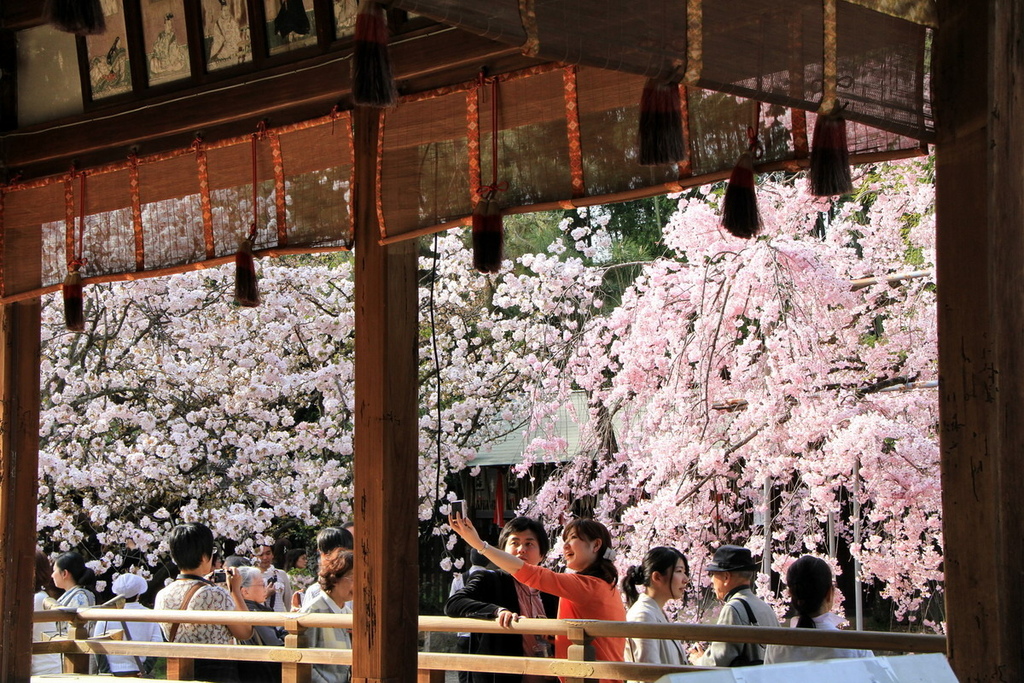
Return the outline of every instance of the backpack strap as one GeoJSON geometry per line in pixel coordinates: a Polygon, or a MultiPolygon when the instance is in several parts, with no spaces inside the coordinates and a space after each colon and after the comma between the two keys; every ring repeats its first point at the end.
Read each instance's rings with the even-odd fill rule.
{"type": "Polygon", "coordinates": [[[741,603],[745,610],[748,617],[749,624],[757,627],[758,623],[751,608],[747,602],[742,598],[737,598],[737,601],[741,603]]]}
{"type": "MultiPolygon", "coordinates": [[[[181,610],[187,610],[192,599],[199,589],[205,585],[205,582],[197,581],[189,590],[185,595],[178,609],[181,610]]],[[[172,623],[169,633],[168,642],[175,642],[176,636],[180,623],[172,623]]]]}
{"type": "MultiPolygon", "coordinates": [[[[741,664],[733,663],[729,666],[746,666],[763,664],[763,659],[757,659],[758,647],[764,647],[757,644],[749,643],[744,643],[741,653],[737,658],[745,660],[741,664]],[[749,647],[751,651],[751,655],[747,656],[744,651],[749,647]]],[[[742,598],[735,599],[742,604],[746,612],[750,625],[758,626],[758,623],[750,605],[742,598]]]]}

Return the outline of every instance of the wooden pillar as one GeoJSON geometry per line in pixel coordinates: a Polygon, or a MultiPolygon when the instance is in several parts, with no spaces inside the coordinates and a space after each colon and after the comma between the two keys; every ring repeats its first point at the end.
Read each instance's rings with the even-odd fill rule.
{"type": "Polygon", "coordinates": [[[31,620],[34,593],[40,390],[40,302],[36,299],[0,307],[0,445],[0,680],[4,683],[20,683],[29,681],[31,668],[30,651],[32,636],[31,620]]]}
{"type": "Polygon", "coordinates": [[[418,383],[417,256],[415,240],[386,247],[380,245],[374,190],[380,112],[359,107],[354,114],[357,185],[355,189],[355,432],[354,436],[356,548],[352,683],[407,683],[417,678],[417,617],[419,598],[418,533],[418,383]]]}
{"type": "Polygon", "coordinates": [[[946,600],[950,661],[960,681],[1024,681],[1024,633],[1022,629],[1024,564],[1021,557],[1024,475],[1024,270],[1024,59],[1020,39],[1024,16],[1023,0],[938,0],[939,25],[934,42],[937,139],[937,264],[939,319],[940,404],[946,600]]]}

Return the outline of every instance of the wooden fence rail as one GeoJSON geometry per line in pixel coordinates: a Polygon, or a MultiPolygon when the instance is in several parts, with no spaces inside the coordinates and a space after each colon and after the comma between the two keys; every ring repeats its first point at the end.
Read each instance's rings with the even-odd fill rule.
{"type": "MultiPolygon", "coordinates": [[[[352,628],[353,615],[241,612],[119,610],[102,608],[85,608],[78,611],[52,610],[33,613],[33,622],[69,622],[68,638],[34,643],[33,654],[60,653],[65,656],[66,668],[70,673],[88,674],[88,655],[126,655],[165,657],[168,661],[168,680],[191,680],[193,659],[215,659],[281,662],[283,683],[309,683],[312,664],[352,664],[352,650],[306,648],[305,630],[317,627],[352,628]],[[119,640],[119,635],[88,637],[88,624],[93,621],[225,624],[236,623],[282,627],[287,631],[284,647],[158,643],[119,640]]],[[[938,635],[687,624],[659,624],[574,620],[525,619],[516,623],[511,630],[523,634],[568,636],[570,643],[568,660],[429,652],[418,652],[418,683],[443,683],[445,671],[470,671],[561,676],[569,683],[579,683],[600,678],[652,681],[669,673],[701,670],[701,667],[593,661],[591,639],[602,636],[669,639],[692,641],[750,642],[869,649],[886,652],[945,653],[946,638],[938,635]]],[[[508,633],[492,621],[423,616],[419,617],[420,632],[453,632],[508,633]]]]}

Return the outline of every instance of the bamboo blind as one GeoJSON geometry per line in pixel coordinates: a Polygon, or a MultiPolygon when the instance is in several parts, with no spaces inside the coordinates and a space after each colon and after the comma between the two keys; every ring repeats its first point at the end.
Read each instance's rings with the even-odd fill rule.
{"type": "MultiPolygon", "coordinates": [[[[637,164],[636,137],[643,77],[621,72],[553,63],[498,76],[498,180],[509,183],[499,200],[507,212],[575,206],[654,195],[724,178],[747,144],[746,126],[756,125],[766,150],[761,169],[797,169],[807,158],[807,130],[814,115],[776,105],[762,105],[735,95],[681,86],[688,155],[681,163],[652,167],[637,164]]],[[[0,292],[3,301],[21,300],[59,287],[75,254],[82,211],[82,174],[85,178],[85,227],[80,236],[86,282],[128,279],[176,272],[230,260],[252,220],[252,135],[223,140],[194,142],[191,147],[12,185],[0,190],[2,230],[0,292]]],[[[380,138],[376,194],[383,242],[393,242],[467,222],[481,185],[492,182],[492,107],[490,88],[474,81],[405,97],[384,115],[380,138]]],[[[352,247],[352,181],[354,170],[351,113],[335,111],[320,118],[260,133],[255,142],[259,215],[256,251],[273,254],[345,249],[352,247]]],[[[854,161],[921,154],[919,140],[850,122],[850,150],[854,161]]]]}
{"type": "MultiPolygon", "coordinates": [[[[824,28],[822,0],[636,0],[627,4],[610,0],[490,0],[484,5],[475,0],[394,0],[393,5],[522,49],[524,53],[548,60],[598,67],[716,90],[775,104],[815,111],[822,97],[824,28]]],[[[930,0],[859,0],[837,2],[839,99],[846,105],[847,118],[930,142],[934,131],[926,49],[928,25],[934,22],[934,9],[930,0]]]]}

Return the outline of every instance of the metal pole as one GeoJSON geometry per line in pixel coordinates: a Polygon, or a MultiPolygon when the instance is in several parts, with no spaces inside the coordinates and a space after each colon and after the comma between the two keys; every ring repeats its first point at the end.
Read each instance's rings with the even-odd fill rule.
{"type": "Polygon", "coordinates": [[[854,556],[854,592],[855,630],[863,630],[862,588],[861,577],[861,565],[859,559],[859,551],[861,540],[861,524],[860,491],[861,486],[860,475],[860,460],[858,456],[855,462],[853,485],[853,529],[854,543],[858,550],[858,554],[854,556]]]}
{"type": "Polygon", "coordinates": [[[772,483],[771,477],[766,477],[764,484],[764,504],[765,508],[764,517],[764,549],[762,553],[762,573],[766,576],[770,578],[771,567],[772,543],[771,531],[772,523],[771,497],[772,483]]]}

